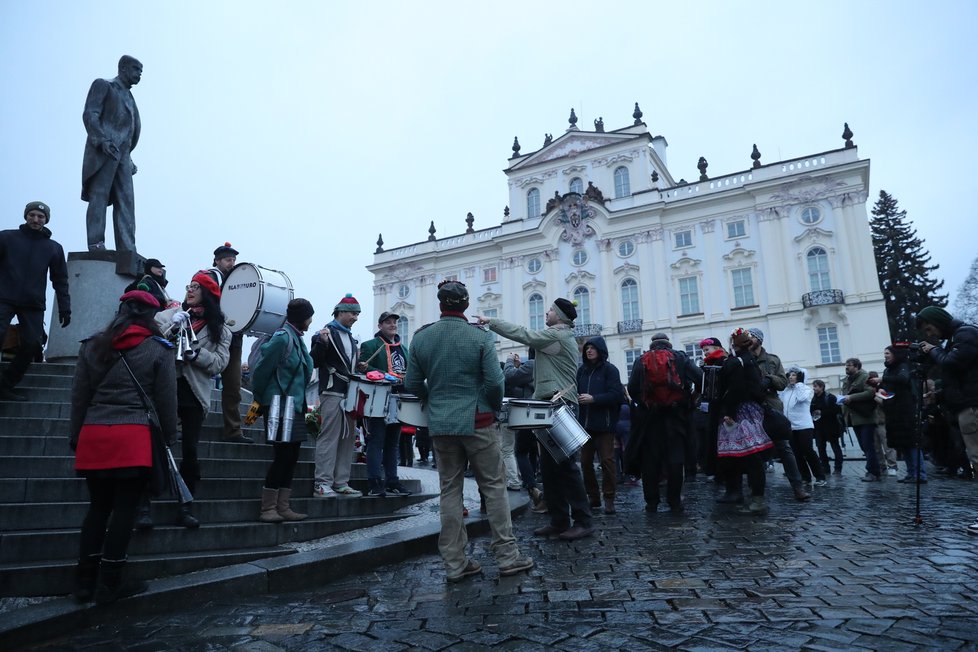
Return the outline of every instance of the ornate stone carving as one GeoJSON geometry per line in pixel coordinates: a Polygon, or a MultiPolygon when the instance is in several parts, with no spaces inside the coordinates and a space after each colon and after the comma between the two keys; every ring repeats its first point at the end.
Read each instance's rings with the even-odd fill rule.
{"type": "Polygon", "coordinates": [[[565,168],[560,172],[565,175],[570,175],[585,171],[587,170],[587,166],[581,165],[572,165],[565,168]]]}
{"type": "Polygon", "coordinates": [[[561,200],[561,205],[555,220],[557,224],[563,227],[563,231],[560,236],[561,240],[576,245],[582,244],[586,238],[597,235],[590,223],[596,213],[590,208],[588,198],[574,193],[569,193],[561,200]]]}
{"type": "Polygon", "coordinates": [[[716,227],[717,219],[708,219],[702,221],[699,223],[700,229],[703,234],[709,234],[714,232],[716,227]]]}
{"type": "Polygon", "coordinates": [[[616,276],[627,275],[631,274],[638,275],[640,270],[639,266],[627,262],[614,269],[613,272],[616,276]]]}
{"type": "Polygon", "coordinates": [[[603,239],[598,239],[597,243],[599,251],[610,251],[612,244],[612,240],[607,238],[603,239]]]}
{"type": "Polygon", "coordinates": [[[788,204],[808,203],[837,194],[840,187],[844,187],[845,183],[841,181],[830,181],[826,180],[813,184],[813,179],[809,174],[792,181],[781,185],[780,190],[771,195],[771,199],[788,204]]]}
{"type": "Polygon", "coordinates": [[[671,268],[675,270],[690,270],[697,267],[702,263],[702,259],[694,259],[684,254],[680,259],[670,265],[671,268]]]}
{"type": "Polygon", "coordinates": [[[578,270],[568,275],[565,279],[565,283],[569,284],[574,283],[583,283],[586,281],[591,281],[595,279],[595,275],[585,270],[578,270]]]}
{"type": "Polygon", "coordinates": [[[422,269],[421,265],[408,263],[399,263],[389,268],[382,278],[392,278],[399,281],[403,281],[414,275],[418,271],[422,269]]]}
{"type": "Polygon", "coordinates": [[[810,227],[806,229],[799,235],[794,238],[795,243],[801,243],[806,240],[810,240],[814,243],[819,241],[820,238],[831,238],[834,232],[816,227],[810,227]]]}

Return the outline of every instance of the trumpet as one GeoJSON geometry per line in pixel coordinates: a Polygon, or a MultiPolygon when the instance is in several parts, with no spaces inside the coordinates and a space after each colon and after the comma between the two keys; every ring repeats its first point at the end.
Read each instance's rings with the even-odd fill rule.
{"type": "Polygon", "coordinates": [[[195,353],[199,350],[199,343],[195,332],[188,322],[181,325],[176,337],[177,358],[183,360],[188,352],[195,353]]]}

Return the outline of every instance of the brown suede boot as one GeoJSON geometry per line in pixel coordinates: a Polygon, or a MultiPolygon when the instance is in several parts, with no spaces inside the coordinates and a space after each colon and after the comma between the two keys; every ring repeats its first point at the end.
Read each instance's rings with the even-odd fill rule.
{"type": "Polygon", "coordinates": [[[262,492],[261,503],[260,521],[268,523],[278,523],[286,520],[277,512],[277,503],[280,490],[276,489],[263,488],[262,492]]]}
{"type": "Polygon", "coordinates": [[[298,521],[305,520],[308,516],[307,514],[299,513],[292,510],[290,506],[291,488],[279,488],[277,496],[277,512],[280,517],[286,521],[298,521]]]}

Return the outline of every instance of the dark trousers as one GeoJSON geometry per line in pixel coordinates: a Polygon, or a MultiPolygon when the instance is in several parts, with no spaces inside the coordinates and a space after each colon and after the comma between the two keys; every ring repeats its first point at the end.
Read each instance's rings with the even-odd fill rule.
{"type": "Polygon", "coordinates": [[[405,432],[402,428],[400,435],[399,452],[400,464],[403,466],[412,467],[414,459],[413,444],[413,435],[409,432],[405,432]]]}
{"type": "Polygon", "coordinates": [[[647,507],[653,509],[660,503],[659,484],[660,477],[664,473],[667,479],[667,501],[671,508],[680,508],[684,474],[685,440],[688,434],[689,419],[684,408],[656,408],[646,414],[643,429],[641,449],[641,462],[643,491],[647,507]]]}
{"type": "Polygon", "coordinates": [[[222,393],[223,437],[226,439],[237,436],[242,434],[241,425],[242,419],[240,411],[241,398],[241,361],[243,345],[243,333],[234,333],[232,337],[229,348],[229,361],[226,368],[221,373],[222,393]]]}
{"type": "Polygon", "coordinates": [[[0,382],[0,386],[9,389],[14,387],[20,382],[42,346],[43,326],[44,311],[19,307],[6,303],[0,302],[0,345],[2,343],[13,317],[17,316],[19,322],[18,331],[20,338],[20,344],[14,359],[4,372],[0,382]]]}
{"type": "Polygon", "coordinates": [[[774,440],[776,454],[779,458],[789,482],[793,488],[798,488],[803,482],[795,454],[789,441],[785,440],[774,440]]]}
{"type": "Polygon", "coordinates": [[[178,381],[178,402],[177,411],[181,424],[181,447],[182,453],[179,470],[181,475],[192,494],[201,476],[198,454],[199,439],[205,415],[204,410],[193,395],[188,383],[181,377],[178,381]]]}
{"type": "Polygon", "coordinates": [[[522,430],[516,430],[515,455],[519,472],[524,486],[528,491],[536,487],[536,475],[539,462],[539,445],[533,430],[522,430]]]}
{"type": "Polygon", "coordinates": [[[879,462],[876,455],[875,436],[876,424],[865,424],[854,427],[860,447],[866,458],[865,469],[867,473],[879,477],[880,473],[879,462]]]}
{"type": "Polygon", "coordinates": [[[840,443],[840,436],[826,436],[824,432],[816,429],[815,434],[815,438],[818,454],[823,471],[827,474],[830,470],[829,459],[827,452],[827,446],[831,446],[833,452],[834,464],[834,471],[841,472],[843,465],[843,452],[840,443]]]}
{"type": "Polygon", "coordinates": [[[136,252],[135,239],[134,197],[131,162],[128,145],[121,148],[119,161],[109,160],[103,164],[96,174],[87,180],[86,186],[89,196],[86,219],[87,225],[88,246],[104,243],[105,237],[107,207],[111,200],[113,207],[113,221],[116,251],[136,252]]]}
{"type": "Polygon", "coordinates": [[[796,459],[801,477],[804,482],[810,482],[813,476],[819,480],[825,480],[825,474],[818,456],[813,447],[814,429],[792,430],[792,446],[796,453],[796,459]]]}
{"type": "Polygon", "coordinates": [[[386,424],[384,417],[372,417],[365,419],[367,432],[366,437],[366,451],[368,478],[372,481],[386,480],[386,486],[392,486],[398,484],[397,461],[401,427],[400,423],[386,424]]]}
{"type": "Polygon", "coordinates": [[[718,463],[718,471],[723,475],[727,493],[742,493],[742,475],[747,474],[748,485],[753,496],[764,496],[766,486],[765,457],[764,452],[741,457],[735,457],[719,458],[718,463]]]}
{"type": "Polygon", "coordinates": [[[581,460],[583,477],[585,485],[591,504],[600,504],[602,496],[607,500],[614,501],[617,482],[614,452],[614,434],[610,432],[597,433],[589,432],[591,437],[583,446],[581,450],[581,460]],[[594,468],[594,462],[595,454],[597,454],[601,468],[601,488],[599,492],[597,477],[594,468]]]}
{"type": "Polygon", "coordinates": [[[295,469],[300,454],[301,440],[292,442],[276,442],[272,443],[274,450],[274,457],[265,478],[265,487],[271,489],[286,489],[291,488],[295,469]]]}
{"type": "Polygon", "coordinates": [[[145,491],[147,482],[145,478],[128,478],[124,479],[102,478],[87,478],[86,482],[90,496],[89,508],[82,525],[80,540],[79,558],[83,559],[101,553],[104,559],[117,561],[126,559],[128,546],[131,538],[137,507],[141,494],[145,491]]]}
{"type": "Polygon", "coordinates": [[[545,449],[540,457],[544,488],[544,495],[551,524],[560,528],[565,528],[571,525],[571,518],[575,524],[589,529],[592,524],[592,516],[579,462],[579,453],[559,463],[545,449]]]}

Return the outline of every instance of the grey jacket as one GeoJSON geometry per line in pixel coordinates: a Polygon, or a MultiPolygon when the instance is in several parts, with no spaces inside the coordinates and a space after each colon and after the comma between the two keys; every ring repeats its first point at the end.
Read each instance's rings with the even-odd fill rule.
{"type": "MultiPolygon", "coordinates": [[[[140,396],[121,358],[117,359],[107,371],[97,365],[91,352],[91,339],[81,344],[72,387],[69,438],[73,448],[77,444],[80,431],[84,424],[144,424],[148,423],[140,396]]],[[[124,352],[128,363],[140,384],[152,402],[158,415],[164,438],[170,443],[175,441],[177,417],[176,412],[176,375],[172,346],[164,340],[150,337],[135,347],[124,352]]]]}
{"type": "MultiPolygon", "coordinates": [[[[183,377],[187,382],[196,398],[206,414],[209,410],[211,389],[214,387],[213,376],[219,374],[227,367],[229,360],[229,348],[231,340],[231,330],[225,325],[219,342],[215,343],[210,337],[209,328],[203,328],[197,335],[200,348],[198,356],[189,363],[182,360],[176,360],[177,377],[183,377]]],[[[158,313],[157,321],[162,328],[169,324],[173,314],[182,308],[178,306],[158,313]]]]}

